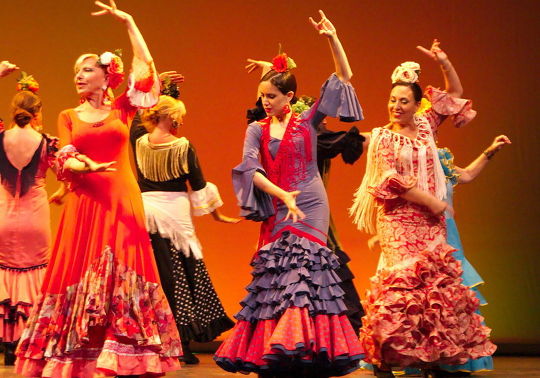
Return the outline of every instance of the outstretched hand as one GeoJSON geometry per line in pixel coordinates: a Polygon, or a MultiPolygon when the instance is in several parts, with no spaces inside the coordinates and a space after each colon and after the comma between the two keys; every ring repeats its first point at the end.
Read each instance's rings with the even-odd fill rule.
{"type": "Polygon", "coordinates": [[[256,60],[248,58],[246,62],[250,62],[245,66],[245,68],[249,74],[250,73],[260,68],[264,72],[270,70],[273,65],[271,62],[256,60]]]}
{"type": "Polygon", "coordinates": [[[16,70],[17,70],[20,68],[14,64],[13,64],[8,61],[1,61],[0,64],[0,78],[8,75],[16,70]]]}
{"type": "Polygon", "coordinates": [[[327,18],[322,10],[318,10],[321,17],[321,20],[317,22],[311,17],[309,17],[309,20],[313,27],[318,31],[320,35],[325,35],[329,37],[336,35],[336,30],[331,21],[327,18]]]}
{"type": "Polygon", "coordinates": [[[169,79],[170,81],[171,82],[177,85],[181,84],[185,81],[185,77],[181,74],[176,71],[166,71],[159,74],[159,78],[161,82],[165,80],[165,79],[169,79]]]}
{"type": "Polygon", "coordinates": [[[305,214],[297,207],[296,202],[296,197],[302,192],[297,190],[295,191],[287,192],[281,199],[288,208],[288,212],[284,220],[285,221],[292,217],[293,223],[298,222],[298,219],[305,219],[305,214]]]}
{"type": "Polygon", "coordinates": [[[432,59],[441,64],[447,61],[448,57],[446,53],[440,48],[440,41],[437,40],[439,39],[434,39],[434,40],[430,49],[429,50],[421,46],[417,46],[418,51],[419,50],[432,59]]]}
{"type": "Polygon", "coordinates": [[[494,140],[492,144],[489,148],[490,149],[495,151],[499,151],[501,149],[506,145],[512,144],[512,143],[509,138],[505,135],[498,135],[494,140]]]}
{"type": "Polygon", "coordinates": [[[118,9],[114,0],[109,0],[109,5],[104,4],[100,1],[95,1],[95,3],[98,7],[102,8],[102,10],[90,13],[94,16],[99,16],[108,14],[112,15],[121,21],[126,22],[133,18],[131,15],[125,12],[118,9]]]}

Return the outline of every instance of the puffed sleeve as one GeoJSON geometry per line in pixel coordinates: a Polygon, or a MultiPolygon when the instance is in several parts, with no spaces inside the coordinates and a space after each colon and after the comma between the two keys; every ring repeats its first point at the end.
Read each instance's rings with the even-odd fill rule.
{"type": "Polygon", "coordinates": [[[331,159],[341,154],[345,163],[352,164],[357,161],[363,152],[363,143],[365,139],[359,132],[358,128],[352,126],[351,130],[334,132],[329,130],[323,130],[317,134],[317,157],[318,161],[325,159],[331,159]]]}
{"type": "Polygon", "coordinates": [[[390,137],[383,137],[377,147],[379,151],[374,151],[378,161],[376,165],[378,171],[376,175],[377,179],[368,186],[367,192],[376,198],[382,200],[389,200],[397,198],[415,186],[417,181],[415,177],[410,175],[404,175],[397,172],[396,165],[396,159],[394,149],[394,143],[390,137]]]}
{"type": "Polygon", "coordinates": [[[450,117],[456,127],[462,127],[473,119],[474,119],[477,113],[476,111],[472,109],[472,100],[458,98],[450,95],[446,92],[428,85],[425,91],[425,98],[431,103],[431,107],[423,114],[429,121],[433,132],[437,131],[439,125],[448,117],[450,117]]]}
{"type": "Polygon", "coordinates": [[[363,120],[363,113],[354,88],[349,82],[346,83],[340,80],[334,72],[323,85],[321,89],[319,100],[308,110],[304,113],[303,118],[313,119],[312,125],[317,126],[324,116],[337,117],[343,122],[351,122],[363,120]]]}
{"type": "Polygon", "coordinates": [[[194,146],[190,144],[187,155],[189,172],[187,176],[191,189],[189,196],[193,213],[193,215],[198,216],[207,215],[224,205],[216,185],[205,180],[194,146]]]}
{"type": "Polygon", "coordinates": [[[270,195],[256,187],[253,182],[253,178],[256,172],[260,172],[266,176],[266,173],[259,160],[260,142],[262,134],[262,130],[259,124],[255,122],[248,126],[245,137],[243,151],[243,162],[232,169],[232,176],[233,184],[239,207],[241,208],[241,215],[247,219],[257,221],[263,221],[272,216],[275,212],[270,195]]]}
{"type": "Polygon", "coordinates": [[[114,100],[113,109],[120,111],[121,119],[124,123],[129,124],[135,115],[136,111],[140,108],[149,108],[155,105],[159,99],[160,91],[160,82],[156,72],[155,67],[153,62],[145,62],[135,57],[132,64],[132,70],[128,78],[128,87],[125,93],[114,100]]]}

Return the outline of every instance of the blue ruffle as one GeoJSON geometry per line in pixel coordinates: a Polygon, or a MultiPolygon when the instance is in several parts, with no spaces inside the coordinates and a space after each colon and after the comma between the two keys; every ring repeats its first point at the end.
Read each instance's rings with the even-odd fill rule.
{"type": "Polygon", "coordinates": [[[342,82],[334,72],[321,88],[320,100],[317,109],[317,111],[331,117],[339,117],[340,120],[344,122],[351,122],[363,120],[363,115],[362,110],[353,86],[349,83],[342,82]]]}
{"type": "Polygon", "coordinates": [[[258,221],[264,221],[275,214],[271,196],[255,186],[253,182],[253,177],[256,172],[266,173],[258,161],[251,159],[246,159],[232,170],[232,179],[234,188],[238,201],[238,205],[241,209],[240,215],[249,220],[258,221]]]}
{"type": "Polygon", "coordinates": [[[342,314],[348,310],[343,300],[344,292],[339,285],[342,282],[334,270],[339,267],[339,263],[333,252],[326,247],[285,230],[279,239],[262,247],[253,262],[253,280],[247,288],[248,294],[241,302],[242,308],[235,316],[238,320],[254,321],[264,319],[278,318],[288,307],[307,307],[311,314],[342,314]]]}

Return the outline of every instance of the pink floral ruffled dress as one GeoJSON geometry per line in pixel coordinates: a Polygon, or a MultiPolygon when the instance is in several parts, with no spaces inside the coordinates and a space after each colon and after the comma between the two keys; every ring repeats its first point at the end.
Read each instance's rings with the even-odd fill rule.
{"type": "Polygon", "coordinates": [[[469,359],[491,355],[496,348],[489,340],[490,329],[482,324],[483,318],[475,312],[480,304],[473,292],[461,283],[461,265],[452,255],[454,249],[446,243],[446,229],[444,216],[433,216],[426,208],[404,200],[398,195],[415,186],[442,199],[445,194],[445,182],[434,139],[438,126],[448,116],[452,117],[456,126],[461,126],[476,116],[470,101],[451,97],[444,92],[429,87],[426,92],[432,106],[424,113],[414,116],[419,132],[414,140],[392,131],[386,127],[374,128],[370,142],[366,175],[355,196],[355,204],[351,210],[360,229],[380,235],[381,259],[377,273],[371,280],[371,287],[363,303],[366,314],[361,331],[361,340],[366,352],[365,362],[377,365],[424,367],[439,364],[461,364],[469,359]]]}

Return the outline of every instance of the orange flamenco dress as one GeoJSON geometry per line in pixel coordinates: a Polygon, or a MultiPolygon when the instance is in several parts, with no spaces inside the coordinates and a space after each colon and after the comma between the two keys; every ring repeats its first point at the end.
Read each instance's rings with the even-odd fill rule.
{"type": "Polygon", "coordinates": [[[112,110],[102,122],[87,123],[80,119],[76,108],[63,111],[59,117],[60,139],[66,146],[60,150],[58,157],[59,176],[68,181],[72,192],[67,199],[53,246],[49,265],[41,291],[41,297],[28,322],[17,350],[16,372],[28,376],[59,377],[91,377],[95,374],[156,376],[181,368],[177,358],[182,354],[180,338],[176,328],[174,318],[162,289],[144,221],[143,206],[139,190],[131,169],[128,152],[129,134],[128,126],[139,107],[148,107],[154,104],[159,94],[159,82],[154,74],[153,65],[135,61],[134,68],[139,71],[137,75],[131,73],[128,91],[113,102],[112,110]],[[63,170],[63,162],[82,153],[97,162],[116,161],[117,172],[71,174],[63,170]]]}

